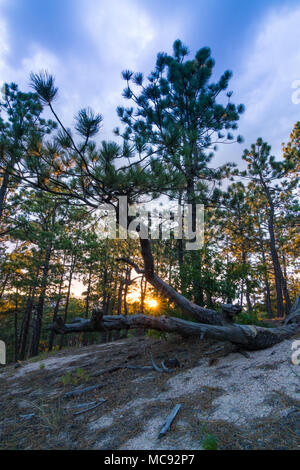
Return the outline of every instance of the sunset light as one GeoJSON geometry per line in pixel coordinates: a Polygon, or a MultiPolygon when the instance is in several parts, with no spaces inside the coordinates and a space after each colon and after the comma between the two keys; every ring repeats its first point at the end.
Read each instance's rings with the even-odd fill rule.
{"type": "Polygon", "coordinates": [[[140,300],[140,291],[138,290],[133,290],[128,294],[127,299],[129,303],[132,303],[139,302],[140,300]]]}
{"type": "MultiPolygon", "coordinates": [[[[140,302],[141,300],[141,294],[139,288],[128,293],[127,299],[129,303],[133,303],[140,302]]],[[[155,309],[158,307],[159,303],[156,299],[150,296],[146,296],[144,303],[146,307],[151,309],[155,309]]]]}
{"type": "Polygon", "coordinates": [[[145,303],[147,307],[152,308],[150,309],[154,309],[158,307],[158,302],[157,300],[153,298],[148,298],[150,299],[146,299],[145,303]]]}

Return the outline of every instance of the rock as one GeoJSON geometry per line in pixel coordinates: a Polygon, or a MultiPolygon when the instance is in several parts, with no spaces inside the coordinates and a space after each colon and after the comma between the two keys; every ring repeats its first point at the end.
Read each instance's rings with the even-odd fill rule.
{"type": "Polygon", "coordinates": [[[171,357],[173,358],[166,359],[164,362],[164,363],[166,367],[171,369],[172,368],[180,367],[180,364],[177,358],[175,357],[171,357]]]}

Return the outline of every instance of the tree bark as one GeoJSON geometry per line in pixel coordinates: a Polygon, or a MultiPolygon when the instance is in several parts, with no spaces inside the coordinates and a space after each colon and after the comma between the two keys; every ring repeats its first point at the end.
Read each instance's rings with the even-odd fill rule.
{"type": "Polygon", "coordinates": [[[9,273],[7,273],[4,279],[3,283],[1,287],[0,294],[0,300],[1,300],[5,291],[9,278],[9,273]]]}
{"type": "Polygon", "coordinates": [[[88,318],[89,314],[89,305],[90,297],[91,285],[92,269],[92,265],[89,270],[88,282],[86,298],[85,316],[85,318],[88,318]]]}
{"type": "Polygon", "coordinates": [[[266,295],[265,298],[268,317],[270,320],[273,316],[271,300],[271,296],[269,280],[267,268],[266,256],[265,252],[263,235],[261,227],[261,222],[262,221],[258,220],[259,236],[259,242],[264,270],[264,278],[266,291],[266,295]]]}
{"type": "Polygon", "coordinates": [[[4,209],[4,204],[8,188],[9,184],[9,180],[10,174],[11,169],[8,167],[4,172],[1,186],[0,191],[0,221],[2,217],[4,209]]]}
{"type": "MultiPolygon", "coordinates": [[[[68,287],[65,305],[64,318],[64,322],[66,322],[68,314],[69,301],[70,299],[71,287],[73,278],[73,274],[75,266],[76,260],[76,254],[74,254],[71,259],[70,273],[69,274],[68,287]]],[[[59,349],[60,351],[64,343],[63,342],[64,338],[62,337],[60,342],[59,349]]]]}
{"type": "Polygon", "coordinates": [[[125,281],[126,280],[122,279],[120,281],[118,292],[118,301],[117,314],[120,315],[122,314],[122,305],[123,293],[123,289],[125,281]]]}
{"type": "Polygon", "coordinates": [[[124,292],[123,304],[124,306],[124,315],[127,316],[128,314],[127,296],[128,292],[128,288],[131,283],[131,270],[128,268],[127,267],[126,276],[124,292]]]}
{"type": "Polygon", "coordinates": [[[17,308],[14,313],[14,361],[16,362],[18,361],[19,353],[19,343],[18,324],[18,313],[17,308]]]}
{"type": "Polygon", "coordinates": [[[263,187],[265,191],[268,202],[269,208],[268,227],[270,238],[270,248],[273,264],[274,270],[275,282],[277,301],[277,309],[279,318],[284,316],[283,298],[282,293],[284,295],[286,303],[286,313],[288,314],[291,308],[291,304],[287,288],[287,285],[283,275],[276,246],[276,243],[274,225],[275,209],[274,205],[270,191],[265,182],[261,174],[260,175],[260,179],[263,187]]]}
{"type": "MultiPolygon", "coordinates": [[[[247,303],[248,313],[251,313],[252,311],[252,306],[250,297],[249,286],[249,281],[248,276],[247,274],[245,279],[246,289],[246,299],[247,303]]],[[[247,264],[247,258],[246,251],[243,243],[242,246],[242,260],[243,266],[246,266],[247,264]]]]}
{"type": "MultiPolygon", "coordinates": [[[[64,279],[64,270],[61,275],[60,283],[59,286],[58,295],[54,311],[53,316],[53,322],[55,322],[57,318],[59,310],[59,308],[62,296],[62,291],[64,279]]],[[[48,348],[49,351],[52,351],[53,347],[54,337],[53,331],[51,331],[49,339],[48,348]]],[[[63,264],[63,270],[65,267],[65,258],[63,264]]]]}
{"type": "Polygon", "coordinates": [[[46,293],[48,276],[50,265],[50,261],[52,249],[52,242],[47,246],[46,252],[43,271],[41,283],[41,291],[37,305],[36,310],[36,319],[33,337],[32,342],[31,355],[34,356],[38,355],[39,344],[42,325],[42,320],[46,293]]]}
{"type": "Polygon", "coordinates": [[[28,335],[30,322],[33,308],[34,304],[34,290],[33,293],[29,293],[29,296],[26,303],[26,307],[24,315],[24,322],[23,324],[20,348],[20,360],[25,360],[27,341],[28,335]]]}

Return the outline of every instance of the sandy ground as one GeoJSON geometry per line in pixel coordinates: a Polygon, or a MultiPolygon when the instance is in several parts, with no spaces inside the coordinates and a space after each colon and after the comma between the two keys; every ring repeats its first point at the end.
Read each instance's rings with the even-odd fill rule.
{"type": "Polygon", "coordinates": [[[17,370],[11,365],[0,370],[0,449],[177,449],[192,450],[203,449],[202,445],[208,435],[213,436],[220,449],[300,449],[300,422],[299,417],[300,367],[291,363],[292,339],[266,350],[249,353],[249,359],[238,353],[225,354],[226,349],[213,353],[218,343],[195,340],[185,340],[171,335],[168,339],[132,338],[107,344],[67,350],[33,362],[24,362],[17,370]],[[152,370],[117,368],[124,365],[150,366],[150,351],[158,365],[166,358],[176,357],[181,365],[171,373],[162,373],[152,370]],[[181,409],[166,436],[158,441],[158,434],[166,418],[176,404],[182,404],[181,409]],[[64,393],[98,384],[103,386],[78,397],[65,398],[64,393]],[[74,414],[87,408],[104,398],[105,402],[99,406],[79,415],[74,414]]]}

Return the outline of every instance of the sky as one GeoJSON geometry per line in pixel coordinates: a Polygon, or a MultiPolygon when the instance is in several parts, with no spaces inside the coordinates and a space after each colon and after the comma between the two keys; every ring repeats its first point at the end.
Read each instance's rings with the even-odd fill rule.
{"type": "Polygon", "coordinates": [[[140,71],[147,75],[153,68],[158,51],[171,52],[174,40],[179,38],[190,48],[191,56],[203,46],[209,46],[216,61],[215,80],[227,69],[234,71],[229,88],[234,92],[232,101],[246,105],[246,111],[240,121],[239,131],[245,139],[244,144],[234,144],[220,147],[214,159],[215,166],[226,161],[241,162],[242,151],[260,136],[272,145],[273,153],[280,157],[281,142],[287,141],[293,126],[300,117],[300,74],[300,5],[298,0],[187,0],[70,0],[0,0],[0,83],[15,81],[24,90],[29,90],[29,73],[46,69],[55,75],[59,93],[55,106],[65,123],[71,126],[75,112],[89,105],[105,117],[100,139],[113,139],[112,129],[119,124],[115,108],[123,102],[121,95],[124,84],[120,72],[125,69],[140,71]]]}

